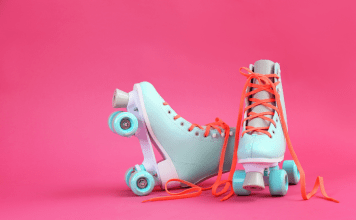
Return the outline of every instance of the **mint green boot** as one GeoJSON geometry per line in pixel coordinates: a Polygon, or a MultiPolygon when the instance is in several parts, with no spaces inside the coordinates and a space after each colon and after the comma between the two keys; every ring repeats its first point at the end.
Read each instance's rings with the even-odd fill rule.
{"type": "MultiPolygon", "coordinates": [[[[223,172],[229,171],[231,166],[233,154],[235,137],[235,128],[229,128],[226,124],[219,120],[206,126],[201,126],[191,123],[179,116],[157,92],[153,86],[147,82],[135,84],[132,92],[126,93],[117,89],[114,94],[113,103],[113,108],[126,108],[128,112],[115,112],[109,118],[109,126],[112,131],[122,136],[129,137],[133,135],[138,138],[144,155],[144,159],[141,165],[136,165],[128,170],[125,175],[125,179],[127,184],[136,195],[147,195],[152,191],[153,187],[158,185],[164,188],[168,180],[173,179],[180,179],[195,184],[218,174],[224,140],[228,136],[224,161],[223,166],[223,172]],[[161,161],[157,161],[152,148],[156,147],[164,159],[161,161]]],[[[168,186],[169,188],[181,186],[179,182],[169,182],[168,186]]]]}

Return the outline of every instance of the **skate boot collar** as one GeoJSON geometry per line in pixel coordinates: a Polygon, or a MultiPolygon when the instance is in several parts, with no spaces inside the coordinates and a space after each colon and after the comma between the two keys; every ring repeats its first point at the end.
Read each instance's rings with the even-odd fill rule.
{"type": "Polygon", "coordinates": [[[275,63],[273,61],[269,60],[259,60],[255,62],[253,66],[253,72],[254,72],[265,75],[269,74],[273,74],[274,72],[274,67],[275,63]]]}

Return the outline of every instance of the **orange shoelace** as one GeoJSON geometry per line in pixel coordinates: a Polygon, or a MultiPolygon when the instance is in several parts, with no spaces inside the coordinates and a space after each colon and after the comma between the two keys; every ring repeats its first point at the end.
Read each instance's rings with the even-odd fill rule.
{"type": "MultiPolygon", "coordinates": [[[[242,123],[248,120],[258,117],[267,120],[276,125],[274,121],[263,115],[274,115],[274,112],[268,112],[258,113],[250,112],[247,117],[242,122],[242,117],[243,113],[253,107],[261,104],[265,106],[273,109],[277,112],[280,117],[281,122],[288,148],[295,163],[300,173],[301,190],[302,198],[305,200],[311,199],[310,198],[315,195],[319,187],[320,187],[321,192],[325,199],[339,203],[339,201],[328,196],[325,190],[324,184],[323,177],[319,176],[317,178],[312,191],[307,194],[306,189],[305,173],[301,165],[293,148],[287,129],[281,103],[279,94],[276,88],[280,81],[273,83],[270,79],[270,77],[280,78],[275,74],[271,74],[265,75],[252,72],[249,68],[243,67],[239,69],[241,74],[247,77],[247,81],[243,89],[240,102],[239,112],[237,126],[237,134],[238,134],[242,123]],[[263,90],[267,91],[275,96],[275,99],[266,99],[262,100],[253,98],[249,98],[249,101],[255,102],[243,110],[243,104],[245,99],[256,93],[263,90]],[[257,89],[250,92],[246,93],[247,87],[252,87],[257,89]],[[251,83],[253,78],[254,79],[258,80],[259,84],[251,83]],[[276,102],[277,103],[277,107],[270,104],[267,102],[276,102]],[[243,72],[242,70],[249,72],[247,73],[243,72]]],[[[264,133],[270,137],[272,137],[270,133],[266,131],[269,127],[258,127],[246,126],[246,130],[242,133],[242,137],[246,132],[256,131],[264,133]]],[[[237,145],[239,142],[239,135],[235,136],[235,150],[237,145]]]]}
{"type": "MultiPolygon", "coordinates": [[[[166,192],[172,196],[152,198],[142,202],[153,201],[157,201],[177,199],[188,198],[199,196],[203,191],[212,189],[212,195],[219,196],[227,192],[231,186],[231,192],[220,201],[228,200],[227,199],[234,195],[232,187],[232,179],[236,168],[238,145],[240,137],[240,129],[244,121],[259,117],[268,121],[269,121],[274,125],[276,125],[273,120],[264,115],[274,115],[274,112],[267,112],[259,113],[249,112],[248,117],[243,120],[242,119],[244,112],[258,105],[262,105],[274,109],[279,114],[287,145],[293,159],[300,173],[301,191],[302,197],[304,200],[308,200],[315,195],[319,187],[323,196],[328,200],[339,203],[339,201],[328,196],[325,190],[323,178],[324,177],[318,176],[311,192],[307,193],[306,190],[305,173],[292,146],[285,121],[279,94],[276,87],[280,82],[273,83],[270,79],[270,77],[280,78],[275,74],[271,74],[265,75],[252,72],[249,68],[243,67],[239,69],[242,75],[247,77],[247,80],[243,88],[239,108],[238,119],[236,129],[235,141],[233,157],[230,172],[227,180],[221,180],[226,149],[228,141],[230,127],[217,117],[216,122],[207,125],[205,135],[208,135],[211,127],[216,128],[221,135],[221,131],[218,127],[225,129],[225,137],[219,164],[219,169],[217,179],[211,187],[203,188],[199,186],[180,179],[170,179],[165,185],[166,192]],[[266,99],[262,100],[254,98],[249,98],[249,102],[256,102],[244,108],[244,100],[254,94],[263,90],[274,95],[275,99],[266,99]],[[176,193],[168,192],[167,184],[173,181],[177,181],[192,187],[183,191],[176,193]],[[224,188],[219,192],[217,192],[217,188],[223,184],[225,184],[224,188]],[[250,92],[246,93],[247,87],[257,88],[250,92]],[[251,83],[253,79],[258,79],[259,84],[251,83]],[[272,105],[268,102],[276,102],[278,107],[272,105]],[[249,72],[245,74],[242,70],[249,72]]],[[[242,132],[241,137],[246,133],[254,131],[263,133],[271,137],[271,134],[267,131],[269,127],[258,127],[246,126],[246,130],[242,132]]],[[[192,124],[189,129],[190,131],[195,127],[204,128],[196,124],[192,124]]],[[[180,115],[175,115],[174,120],[180,118],[180,115]]],[[[169,105],[165,101],[164,105],[169,105]]]]}
{"type": "MultiPolygon", "coordinates": [[[[225,193],[231,185],[231,181],[220,181],[223,173],[223,166],[225,159],[225,154],[230,132],[230,127],[220,119],[216,118],[215,122],[207,124],[205,130],[204,137],[208,136],[211,129],[212,128],[216,129],[220,134],[224,136],[224,141],[220,156],[219,167],[217,178],[215,182],[211,187],[205,188],[199,186],[183,180],[179,179],[171,179],[165,183],[165,190],[170,196],[152,198],[142,202],[155,201],[170,200],[177,199],[190,198],[198,196],[204,191],[207,190],[212,189],[212,195],[219,196],[225,193]],[[191,187],[191,188],[185,190],[177,193],[173,193],[168,190],[168,183],[172,182],[176,181],[187,185],[191,187]],[[217,193],[218,186],[225,183],[224,189],[217,193]],[[222,134],[222,128],[225,131],[222,134]]],[[[189,129],[190,132],[196,127],[201,128],[199,129],[204,130],[203,127],[197,124],[192,124],[189,129]]],[[[230,197],[234,194],[231,186],[231,193],[222,200],[224,200],[230,197]]],[[[229,179],[232,180],[233,172],[229,174],[229,179]]],[[[177,115],[173,118],[176,120],[182,116],[177,115]]],[[[168,105],[168,103],[164,101],[163,105],[168,105]]],[[[236,164],[236,157],[235,159],[235,163],[232,164],[236,164]]]]}

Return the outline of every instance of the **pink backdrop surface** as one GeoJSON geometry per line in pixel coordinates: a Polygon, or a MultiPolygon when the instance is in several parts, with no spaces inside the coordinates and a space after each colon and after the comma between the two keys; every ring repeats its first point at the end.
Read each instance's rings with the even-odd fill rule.
{"type": "MultiPolygon", "coordinates": [[[[355,169],[356,147],[355,143],[356,43],[356,21],[355,4],[350,1],[146,1],[17,1],[1,0],[0,5],[0,219],[215,219],[232,217],[238,219],[278,219],[282,218],[317,219],[355,219],[354,205],[356,174],[355,169]],[[254,62],[259,59],[268,59],[281,63],[290,137],[306,173],[307,187],[309,192],[318,174],[324,177],[327,193],[341,202],[337,204],[322,199],[320,194],[308,201],[302,201],[299,185],[292,187],[284,198],[271,197],[267,189],[247,197],[234,197],[223,203],[206,191],[199,198],[141,204],[144,198],[135,196],[125,184],[124,175],[127,168],[142,161],[143,157],[137,138],[124,138],[112,133],[107,126],[107,118],[112,111],[111,98],[115,88],[130,92],[135,82],[150,81],[162,96],[178,113],[191,122],[206,124],[219,117],[232,126],[236,126],[239,99],[245,78],[238,73],[238,68],[254,62]]],[[[150,194],[147,198],[166,195],[162,190],[150,194]]],[[[214,181],[209,180],[202,185],[207,186],[214,181]]],[[[286,159],[292,158],[287,151],[286,159]]]]}

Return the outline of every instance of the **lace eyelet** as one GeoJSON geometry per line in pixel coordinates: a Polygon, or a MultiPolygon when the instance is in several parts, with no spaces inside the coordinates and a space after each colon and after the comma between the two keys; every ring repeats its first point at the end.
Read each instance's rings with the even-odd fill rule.
{"type": "Polygon", "coordinates": [[[199,132],[195,132],[195,135],[198,136],[199,136],[199,132]]]}
{"type": "Polygon", "coordinates": [[[172,111],[168,110],[168,114],[171,114],[171,112],[172,111]]]}
{"type": "Polygon", "coordinates": [[[184,122],[181,122],[180,125],[183,126],[184,126],[184,122]]]}
{"type": "Polygon", "coordinates": [[[275,132],[276,131],[272,130],[272,133],[275,134],[275,132]]]}

